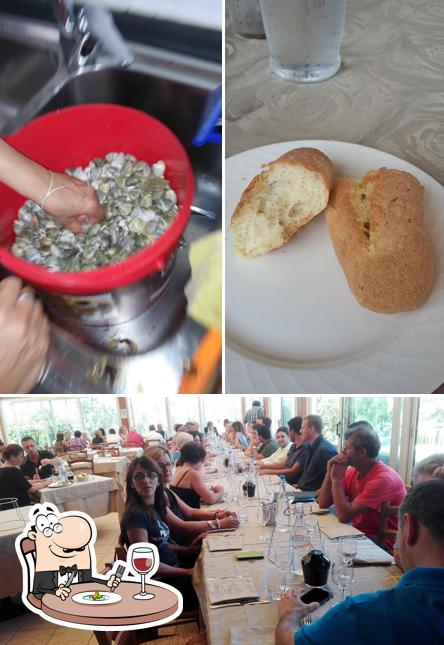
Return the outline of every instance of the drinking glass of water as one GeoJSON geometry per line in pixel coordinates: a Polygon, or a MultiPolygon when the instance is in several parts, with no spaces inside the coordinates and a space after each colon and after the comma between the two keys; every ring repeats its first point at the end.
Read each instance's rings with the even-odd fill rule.
{"type": "Polygon", "coordinates": [[[308,83],[326,80],[336,74],[341,64],[340,50],[346,10],[346,0],[260,0],[265,31],[270,52],[270,66],[272,71],[287,80],[308,83]]]}

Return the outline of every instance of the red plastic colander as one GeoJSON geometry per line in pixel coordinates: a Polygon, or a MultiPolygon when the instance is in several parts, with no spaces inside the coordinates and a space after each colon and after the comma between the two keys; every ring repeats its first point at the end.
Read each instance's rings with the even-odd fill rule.
{"type": "Polygon", "coordinates": [[[129,285],[152,273],[161,271],[176,248],[189,219],[194,190],[194,181],[191,165],[185,150],[174,134],[164,125],[153,117],[132,108],[109,104],[85,104],[52,112],[37,118],[13,134],[5,138],[15,149],[52,170],[62,173],[67,167],[80,166],[85,167],[94,157],[103,157],[111,151],[128,153],[151,164],[162,159],[166,166],[165,176],[177,194],[179,209],[177,216],[165,233],[147,248],[119,263],[90,271],[74,272],[51,272],[39,265],[29,263],[13,255],[9,250],[14,240],[13,223],[25,198],[5,185],[0,184],[0,263],[10,271],[37,288],[47,291],[78,295],[87,295],[109,291],[129,285]]]}

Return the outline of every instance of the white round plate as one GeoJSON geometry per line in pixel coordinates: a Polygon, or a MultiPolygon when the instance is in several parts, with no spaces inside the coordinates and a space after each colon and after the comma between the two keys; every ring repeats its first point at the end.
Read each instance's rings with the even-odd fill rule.
{"type": "Polygon", "coordinates": [[[308,140],[274,144],[253,149],[226,159],[226,286],[225,307],[226,315],[225,388],[227,393],[428,393],[444,382],[444,187],[415,166],[387,153],[359,145],[334,141],[308,140]],[[243,191],[262,166],[295,147],[315,147],[326,153],[334,164],[337,174],[360,177],[371,169],[386,167],[409,171],[425,186],[425,223],[434,246],[436,276],[432,292],[426,304],[416,311],[393,315],[378,314],[362,308],[352,295],[331,244],[323,213],[316,217],[284,246],[266,255],[246,260],[234,254],[229,225],[230,219],[243,191]]]}
{"type": "Polygon", "coordinates": [[[77,593],[72,596],[72,600],[77,603],[81,604],[92,605],[96,605],[113,604],[118,602],[121,600],[121,596],[117,593],[105,591],[99,591],[104,596],[104,600],[92,600],[91,597],[94,592],[83,592],[77,593]]]}
{"type": "Polygon", "coordinates": [[[57,482],[53,482],[47,486],[49,487],[47,488],[63,488],[71,485],[74,483],[71,481],[65,481],[63,482],[59,481],[57,482]]]}

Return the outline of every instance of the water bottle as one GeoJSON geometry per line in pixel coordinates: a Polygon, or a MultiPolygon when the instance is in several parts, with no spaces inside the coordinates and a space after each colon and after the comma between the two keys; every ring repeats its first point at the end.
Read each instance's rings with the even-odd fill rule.
{"type": "Polygon", "coordinates": [[[250,476],[254,478],[256,477],[256,470],[254,460],[254,458],[251,454],[250,459],[250,463],[249,468],[250,476]]]}
{"type": "Polygon", "coordinates": [[[282,533],[288,532],[290,529],[290,504],[287,495],[285,487],[285,476],[280,474],[280,487],[276,503],[276,530],[282,533]]]}

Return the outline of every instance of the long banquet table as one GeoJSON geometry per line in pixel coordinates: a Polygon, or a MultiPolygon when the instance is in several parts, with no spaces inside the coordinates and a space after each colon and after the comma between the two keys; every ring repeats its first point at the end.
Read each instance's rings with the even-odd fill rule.
{"type": "Polygon", "coordinates": [[[118,456],[120,457],[103,458],[99,458],[94,461],[94,474],[115,479],[118,485],[120,490],[124,491],[126,476],[130,462],[130,460],[125,456],[118,456]]]}
{"type": "MultiPolygon", "coordinates": [[[[261,645],[275,645],[274,632],[277,621],[277,601],[270,601],[267,584],[269,575],[276,567],[267,559],[240,561],[236,560],[234,551],[210,553],[208,545],[205,540],[193,576],[193,584],[199,599],[202,614],[206,627],[209,645],[243,645],[247,643],[261,643],[261,645]],[[263,604],[210,608],[207,590],[207,581],[212,578],[221,578],[232,575],[237,576],[251,576],[263,604]]],[[[352,591],[355,594],[393,587],[402,575],[400,569],[394,565],[383,566],[355,566],[355,579],[352,591]]],[[[267,555],[267,546],[259,540],[259,536],[265,533],[271,536],[272,528],[260,526],[257,519],[258,497],[247,500],[248,521],[240,525],[239,529],[226,535],[243,535],[243,549],[263,550],[267,555]]],[[[318,515],[319,528],[331,531],[332,527],[347,527],[342,531],[351,534],[355,533],[358,541],[358,554],[362,550],[377,557],[382,550],[349,525],[341,525],[334,515],[318,515]]],[[[329,586],[336,596],[313,613],[312,617],[315,621],[338,600],[338,590],[329,579],[329,586]]],[[[335,556],[338,541],[328,539],[324,536],[326,554],[335,556]]],[[[226,474],[213,474],[206,477],[213,484],[223,484],[227,479],[226,474]]],[[[304,588],[302,576],[291,576],[291,586],[304,588]]],[[[240,509],[234,501],[216,505],[219,508],[240,509]]]]}

